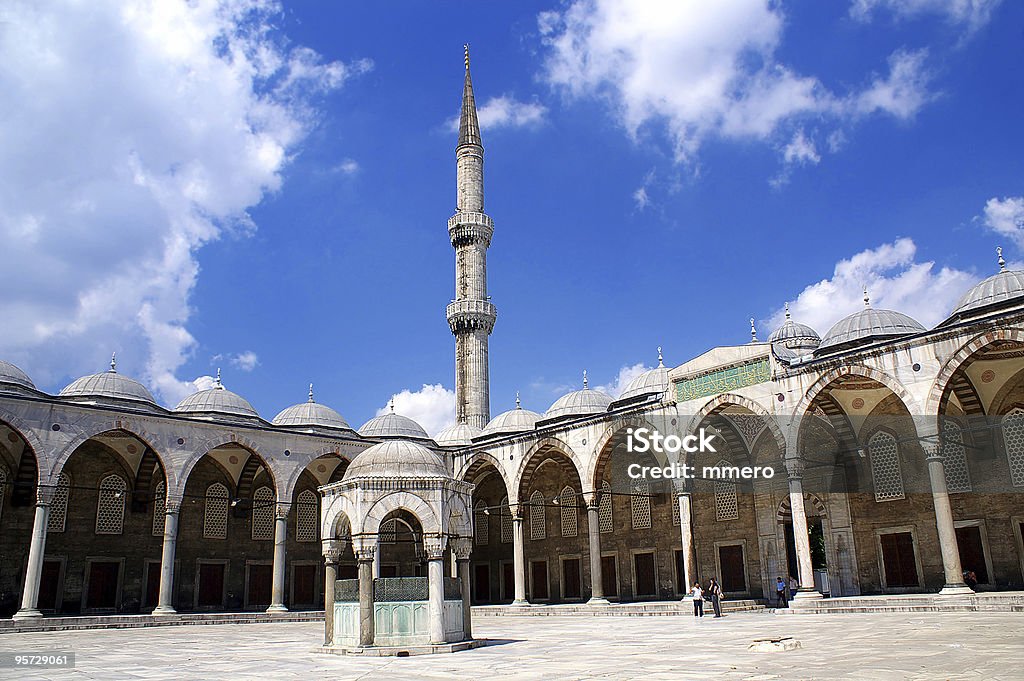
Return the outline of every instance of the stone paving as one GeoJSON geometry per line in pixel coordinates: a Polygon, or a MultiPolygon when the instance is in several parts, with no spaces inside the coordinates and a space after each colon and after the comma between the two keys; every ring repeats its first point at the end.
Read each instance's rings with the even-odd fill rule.
{"type": "Polygon", "coordinates": [[[366,658],[317,655],[309,651],[318,644],[322,628],[314,623],[233,624],[139,629],[7,634],[0,636],[0,653],[72,650],[77,654],[75,669],[0,670],[0,678],[23,679],[327,679],[579,679],[685,679],[689,678],[772,679],[1024,679],[1024,615],[1017,613],[906,613],[781,616],[762,613],[737,613],[720,619],[683,617],[566,618],[496,617],[477,621],[476,635],[492,639],[492,646],[455,654],[405,658],[366,658]],[[802,648],[783,652],[753,652],[746,649],[755,638],[793,636],[801,642],[802,648]]]}

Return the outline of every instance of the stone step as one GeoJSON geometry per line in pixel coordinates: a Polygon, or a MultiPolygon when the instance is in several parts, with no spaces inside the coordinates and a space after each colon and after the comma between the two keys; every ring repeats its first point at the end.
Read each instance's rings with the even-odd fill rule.
{"type": "Polygon", "coordinates": [[[325,612],[321,611],[300,611],[280,613],[250,612],[210,613],[183,613],[164,616],[142,615],[104,615],[61,617],[46,617],[34,619],[16,620],[6,619],[0,620],[0,634],[26,632],[64,631],[94,629],[131,628],[167,626],[262,623],[271,622],[292,622],[323,621],[325,612]]]}
{"type": "Polygon", "coordinates": [[[780,614],[800,614],[900,612],[1024,612],[1024,594],[1017,592],[1007,593],[984,593],[973,596],[940,596],[936,594],[916,594],[892,596],[871,596],[824,599],[789,609],[770,609],[770,612],[780,614]]]}
{"type": "MultiPolygon", "coordinates": [[[[669,601],[641,603],[614,603],[607,605],[567,604],[531,604],[527,606],[497,605],[474,606],[472,610],[473,617],[539,616],[670,616],[693,615],[692,602],[688,601],[669,601]]],[[[723,613],[763,611],[765,606],[756,600],[729,600],[721,602],[723,613]]],[[[712,609],[710,603],[705,603],[705,613],[711,613],[712,609]]]]}

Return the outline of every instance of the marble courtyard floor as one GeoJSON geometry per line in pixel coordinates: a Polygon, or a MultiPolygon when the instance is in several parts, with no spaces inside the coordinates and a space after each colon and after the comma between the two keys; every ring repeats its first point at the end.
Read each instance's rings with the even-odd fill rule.
{"type": "Polygon", "coordinates": [[[366,658],[317,655],[309,651],[318,644],[323,625],[312,623],[233,624],[10,634],[0,636],[0,653],[75,651],[75,669],[0,670],[0,678],[25,679],[385,679],[656,679],[706,678],[751,679],[1024,679],[1024,614],[983,612],[848,614],[782,616],[758,611],[696,621],[691,617],[490,617],[477,620],[475,635],[493,640],[491,646],[455,654],[401,658],[366,658]],[[746,649],[754,638],[794,636],[803,648],[784,652],[753,652],[746,649]]]}

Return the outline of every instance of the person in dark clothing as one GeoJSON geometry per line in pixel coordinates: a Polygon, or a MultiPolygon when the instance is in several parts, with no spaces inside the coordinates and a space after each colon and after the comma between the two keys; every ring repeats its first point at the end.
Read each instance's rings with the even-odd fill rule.
{"type": "Polygon", "coordinates": [[[976,574],[972,570],[968,569],[963,572],[963,578],[966,585],[972,589],[973,589],[977,586],[978,582],[976,574]]]}
{"type": "Polygon", "coordinates": [[[690,593],[693,599],[694,615],[696,617],[704,617],[703,607],[704,599],[704,594],[703,590],[698,582],[695,582],[690,593]]]}
{"type": "Polygon", "coordinates": [[[721,588],[716,579],[712,577],[709,582],[707,593],[712,603],[716,618],[721,617],[721,600],[723,593],[721,588]]]}

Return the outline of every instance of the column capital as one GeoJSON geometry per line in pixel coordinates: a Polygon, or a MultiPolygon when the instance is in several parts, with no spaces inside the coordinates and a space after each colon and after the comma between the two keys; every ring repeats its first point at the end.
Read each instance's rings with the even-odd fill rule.
{"type": "Polygon", "coordinates": [[[439,560],[443,558],[447,538],[443,536],[423,537],[423,544],[424,552],[428,561],[439,560]]]}
{"type": "Polygon", "coordinates": [[[36,506],[50,506],[56,491],[56,486],[48,485],[38,485],[36,492],[36,506]]]}
{"type": "Polygon", "coordinates": [[[363,563],[373,563],[376,547],[377,546],[364,546],[355,551],[355,554],[358,562],[363,563]]]}
{"type": "Polygon", "coordinates": [[[935,443],[929,443],[923,442],[920,444],[925,455],[925,460],[929,462],[934,461],[938,461],[940,462],[944,460],[944,454],[942,444],[941,442],[935,443]]]}
{"type": "Polygon", "coordinates": [[[291,508],[291,504],[288,502],[276,502],[275,509],[275,518],[281,519],[282,518],[287,518],[291,508]]]}
{"type": "Polygon", "coordinates": [[[336,540],[324,540],[322,543],[322,553],[327,563],[336,563],[338,562],[346,547],[343,542],[336,540]]]}
{"type": "Polygon", "coordinates": [[[179,497],[172,498],[168,496],[165,500],[165,507],[164,509],[165,515],[179,515],[183,501],[183,499],[179,497]]]}
{"type": "Polygon", "coordinates": [[[458,537],[449,540],[456,557],[460,561],[469,560],[473,547],[473,539],[468,537],[458,537]]]}

